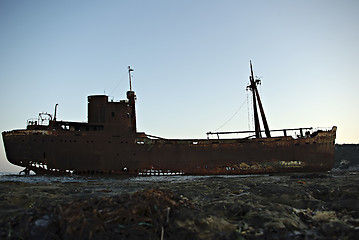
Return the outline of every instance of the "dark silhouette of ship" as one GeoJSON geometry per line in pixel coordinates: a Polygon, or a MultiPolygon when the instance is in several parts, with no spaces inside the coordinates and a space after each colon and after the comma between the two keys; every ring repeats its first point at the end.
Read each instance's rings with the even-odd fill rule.
{"type": "Polygon", "coordinates": [[[328,171],[333,167],[335,143],[336,126],[329,130],[319,130],[315,131],[311,128],[283,129],[270,131],[267,122],[257,88],[260,80],[254,78],[252,66],[250,62],[250,83],[247,89],[251,90],[253,98],[254,121],[255,131],[229,132],[207,132],[207,139],[167,139],[150,135],[143,132],[137,132],[135,104],[136,96],[131,85],[131,67],[128,68],[129,75],[130,89],[127,93],[127,100],[122,100],[118,102],[109,101],[107,95],[93,95],[88,97],[88,123],[79,122],[57,121],[56,116],[57,104],[54,115],[40,112],[38,120],[29,120],[26,129],[7,131],[2,133],[7,158],[11,163],[25,168],[23,172],[33,171],[38,174],[65,174],[69,173],[80,174],[119,174],[142,175],[173,175],[190,174],[201,175],[224,174],[249,174],[295,172],[307,172],[328,171]],[[248,134],[244,137],[231,138],[223,137],[233,134],[248,134]],[[264,131],[260,129],[259,113],[263,122],[264,131]],[[296,132],[295,137],[287,134],[291,132],[296,132]],[[271,136],[282,132],[283,136],[271,136]]]}

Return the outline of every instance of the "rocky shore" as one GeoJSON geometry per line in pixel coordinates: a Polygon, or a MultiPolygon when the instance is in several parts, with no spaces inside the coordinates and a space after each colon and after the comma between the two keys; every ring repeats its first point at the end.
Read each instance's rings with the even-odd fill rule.
{"type": "Polygon", "coordinates": [[[355,239],[359,232],[359,172],[334,171],[330,173],[320,174],[316,173],[280,175],[236,176],[188,176],[127,178],[59,177],[17,176],[0,182],[0,239],[7,239],[355,239]]]}

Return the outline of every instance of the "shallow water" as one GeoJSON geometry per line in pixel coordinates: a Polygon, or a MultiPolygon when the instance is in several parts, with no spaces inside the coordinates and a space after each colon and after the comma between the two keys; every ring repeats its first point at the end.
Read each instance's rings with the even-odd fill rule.
{"type": "Polygon", "coordinates": [[[77,183],[86,182],[117,182],[146,183],[156,182],[158,183],[163,182],[167,183],[174,182],[172,183],[191,182],[200,181],[211,178],[235,179],[240,178],[266,178],[270,175],[216,175],[194,176],[179,175],[171,176],[139,176],[135,177],[123,176],[82,176],[76,175],[56,176],[40,175],[32,174],[28,175],[20,174],[12,172],[0,172],[0,182],[4,182],[8,181],[30,183],[56,183],[79,182],[77,183]]]}

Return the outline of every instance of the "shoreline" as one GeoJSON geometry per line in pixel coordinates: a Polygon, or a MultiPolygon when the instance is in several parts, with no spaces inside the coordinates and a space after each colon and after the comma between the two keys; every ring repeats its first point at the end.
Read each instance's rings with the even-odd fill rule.
{"type": "MultiPolygon", "coordinates": [[[[100,211],[102,206],[96,205],[100,201],[114,201],[118,198],[126,198],[126,204],[134,204],[132,207],[136,209],[136,205],[131,197],[143,194],[151,199],[151,191],[158,191],[159,195],[167,196],[172,194],[174,199],[169,202],[187,201],[188,206],[179,207],[178,211],[171,212],[171,219],[166,226],[165,239],[172,239],[180,233],[187,234],[193,239],[216,239],[220,236],[224,239],[253,239],[265,237],[269,239],[303,239],[314,238],[323,239],[354,238],[359,232],[359,172],[342,172],[295,174],[240,176],[192,176],[116,178],[76,177],[48,177],[28,176],[34,182],[16,181],[0,181],[0,238],[8,238],[10,231],[13,235],[17,227],[24,227],[20,219],[27,219],[29,225],[20,237],[45,236],[52,231],[39,230],[37,224],[45,216],[52,216],[46,221],[57,227],[60,239],[88,239],[90,235],[74,231],[70,234],[50,219],[57,219],[62,215],[54,210],[75,205],[80,207],[89,202],[93,207],[92,211],[100,211]]],[[[160,239],[159,231],[148,226],[138,231],[144,233],[157,233],[149,239],[160,239]]],[[[96,233],[91,233],[91,238],[96,239],[112,236],[110,232],[100,231],[96,233]]],[[[134,227],[124,226],[119,231],[127,232],[134,227]]],[[[122,204],[109,208],[114,211],[121,208],[122,204]]],[[[129,239],[135,239],[137,235],[129,235],[129,239]]],[[[16,237],[10,234],[9,240],[16,237]]]]}

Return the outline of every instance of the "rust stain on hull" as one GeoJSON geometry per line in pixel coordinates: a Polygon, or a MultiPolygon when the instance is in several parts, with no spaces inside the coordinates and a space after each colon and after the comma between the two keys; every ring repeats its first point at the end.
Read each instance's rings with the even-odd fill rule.
{"type": "MultiPolygon", "coordinates": [[[[198,175],[231,174],[249,174],[316,171],[327,171],[333,168],[336,127],[323,131],[316,131],[303,135],[301,128],[298,137],[287,136],[288,129],[281,130],[285,136],[271,137],[269,130],[264,130],[269,137],[220,139],[166,139],[145,134],[136,131],[135,94],[132,90],[127,92],[127,100],[122,100],[118,102],[108,101],[108,97],[104,95],[88,96],[88,123],[56,121],[56,106],[54,118],[48,113],[49,118],[46,124],[42,124],[43,118],[36,121],[28,121],[27,129],[8,131],[2,133],[7,158],[11,163],[39,173],[65,174],[69,173],[82,174],[124,174],[145,176],[150,175],[171,175],[194,174],[198,175]]],[[[255,131],[261,131],[259,125],[255,131]]],[[[256,132],[260,137],[262,132],[256,132]]],[[[219,133],[212,133],[219,137],[219,133]]],[[[255,89],[255,84],[250,86],[255,89]]]]}

